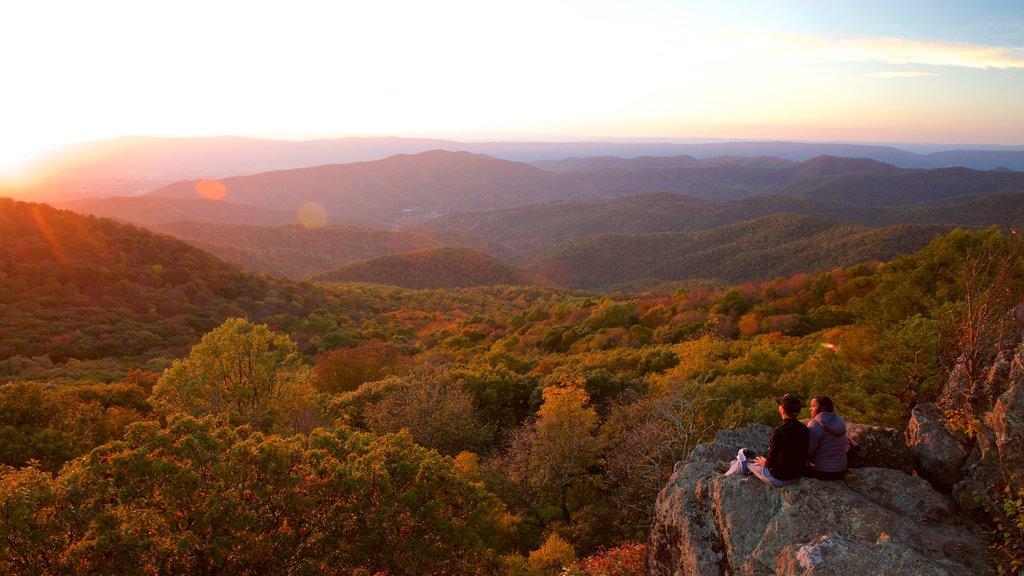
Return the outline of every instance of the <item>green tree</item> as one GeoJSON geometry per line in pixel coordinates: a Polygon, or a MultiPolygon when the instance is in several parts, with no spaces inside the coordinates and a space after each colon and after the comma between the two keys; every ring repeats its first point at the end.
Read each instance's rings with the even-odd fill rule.
{"type": "Polygon", "coordinates": [[[451,460],[416,445],[407,435],[372,436],[343,430],[284,437],[233,428],[214,419],[177,416],[163,429],[154,421],[132,425],[123,441],[107,444],[69,465],[56,479],[32,469],[0,469],[0,573],[53,575],[75,573],[148,574],[337,574],[367,576],[371,574],[491,574],[503,545],[505,513],[501,503],[478,484],[462,477],[451,460]]]}
{"type": "Polygon", "coordinates": [[[419,444],[453,457],[463,451],[478,451],[485,447],[492,438],[493,428],[481,422],[474,404],[474,397],[460,382],[453,379],[446,369],[436,368],[416,371],[385,392],[379,401],[365,409],[364,416],[368,430],[379,433],[395,433],[406,429],[419,444]]]}
{"type": "Polygon", "coordinates": [[[594,489],[598,479],[595,471],[604,443],[598,433],[598,415],[591,406],[581,378],[567,379],[563,384],[545,388],[542,393],[543,401],[535,421],[526,424],[514,433],[508,450],[490,463],[502,490],[529,513],[535,523],[542,526],[554,520],[571,523],[573,513],[594,496],[594,489]]]}
{"type": "Polygon", "coordinates": [[[289,408],[294,409],[293,401],[308,401],[310,395],[296,388],[310,388],[309,377],[300,378],[301,359],[296,345],[287,335],[275,333],[266,324],[253,324],[242,318],[232,318],[204,336],[185,359],[176,360],[164,373],[154,387],[153,404],[163,416],[182,413],[198,416],[213,414],[225,415],[235,424],[248,423],[262,430],[271,430],[282,424],[279,415],[285,400],[290,400],[289,408]]]}
{"type": "Polygon", "coordinates": [[[691,380],[670,382],[667,393],[653,395],[630,404],[615,406],[602,429],[610,441],[605,460],[606,488],[617,510],[617,521],[631,538],[642,538],[647,534],[657,494],[665,485],[676,462],[687,458],[697,445],[710,440],[718,430],[736,425],[736,418],[729,413],[727,402],[712,389],[708,376],[691,380]]]}

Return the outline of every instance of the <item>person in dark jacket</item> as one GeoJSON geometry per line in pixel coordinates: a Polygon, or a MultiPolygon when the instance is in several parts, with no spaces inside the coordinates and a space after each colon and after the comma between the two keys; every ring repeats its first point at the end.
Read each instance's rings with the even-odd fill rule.
{"type": "Polygon", "coordinates": [[[779,405],[779,414],[784,422],[772,430],[767,455],[750,460],[745,457],[743,449],[725,475],[746,474],[752,473],[770,486],[783,486],[793,483],[804,473],[809,441],[808,428],[797,419],[802,406],[801,401],[794,395],[786,394],[776,399],[779,405]]]}
{"type": "Polygon", "coordinates": [[[843,478],[848,467],[847,456],[847,447],[846,424],[840,416],[834,412],[833,400],[826,396],[817,396],[812,399],[810,405],[811,419],[808,423],[809,440],[808,449],[808,464],[805,475],[824,480],[838,480],[843,478]]]}

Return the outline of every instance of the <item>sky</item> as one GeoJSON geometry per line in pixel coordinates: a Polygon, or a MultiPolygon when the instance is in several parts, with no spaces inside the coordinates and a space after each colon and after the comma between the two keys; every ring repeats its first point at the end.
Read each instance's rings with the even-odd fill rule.
{"type": "Polygon", "coordinates": [[[289,139],[352,136],[425,136],[469,140],[627,140],[724,139],[1024,145],[1024,3],[1020,0],[828,0],[704,0],[518,0],[514,2],[481,0],[244,0],[35,0],[3,2],[0,8],[0,170],[13,170],[38,154],[71,143],[129,135],[170,136],[238,135],[289,139]]]}

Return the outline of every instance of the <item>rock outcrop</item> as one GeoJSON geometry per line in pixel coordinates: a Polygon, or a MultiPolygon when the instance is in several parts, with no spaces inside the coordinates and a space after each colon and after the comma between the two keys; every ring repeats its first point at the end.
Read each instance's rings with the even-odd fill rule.
{"type": "Polygon", "coordinates": [[[989,521],[1000,516],[1002,495],[1024,489],[1024,307],[1019,307],[1019,333],[1002,341],[983,378],[968,379],[962,367],[954,369],[937,402],[916,405],[905,431],[848,423],[848,435],[862,447],[843,481],[827,482],[806,478],[783,488],[770,488],[752,476],[722,476],[739,448],[745,447],[765,452],[771,428],[761,425],[719,432],[715,441],[696,447],[689,459],[679,463],[657,500],[649,543],[648,573],[656,575],[810,575],[889,574],[942,575],[991,574],[990,556],[975,521],[989,521]]]}
{"type": "Polygon", "coordinates": [[[1005,490],[1015,493],[1024,488],[1024,341],[1024,334],[1019,334],[1006,342],[1006,346],[993,360],[984,378],[977,382],[968,382],[962,370],[955,370],[947,381],[937,404],[923,404],[915,407],[907,431],[907,444],[919,461],[920,473],[941,490],[949,490],[960,507],[974,517],[998,515],[1000,506],[998,500],[1005,490]],[[962,421],[951,427],[944,416],[947,410],[957,414],[962,421]]]}
{"type": "MultiPolygon", "coordinates": [[[[680,463],[658,499],[649,544],[649,573],[657,575],[728,575],[925,574],[936,575],[989,574],[988,554],[979,530],[969,523],[958,522],[954,501],[937,491],[925,480],[895,469],[870,467],[851,469],[844,481],[829,482],[806,478],[783,488],[770,488],[753,476],[727,477],[721,474],[741,446],[765,451],[771,428],[757,424],[740,430],[721,431],[714,442],[696,447],[690,459],[680,463]]],[[[890,436],[886,430],[860,430],[864,438],[890,436]]]]}

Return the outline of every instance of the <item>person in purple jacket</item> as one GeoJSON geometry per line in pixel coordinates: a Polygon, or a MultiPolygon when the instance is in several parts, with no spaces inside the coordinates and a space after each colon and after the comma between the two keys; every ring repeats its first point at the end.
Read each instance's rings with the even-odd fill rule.
{"type": "Polygon", "coordinates": [[[827,396],[813,397],[810,404],[811,420],[807,423],[809,436],[808,451],[808,463],[805,472],[806,476],[823,480],[839,480],[843,478],[848,467],[847,456],[847,447],[846,424],[840,416],[834,412],[833,401],[827,396]]]}

